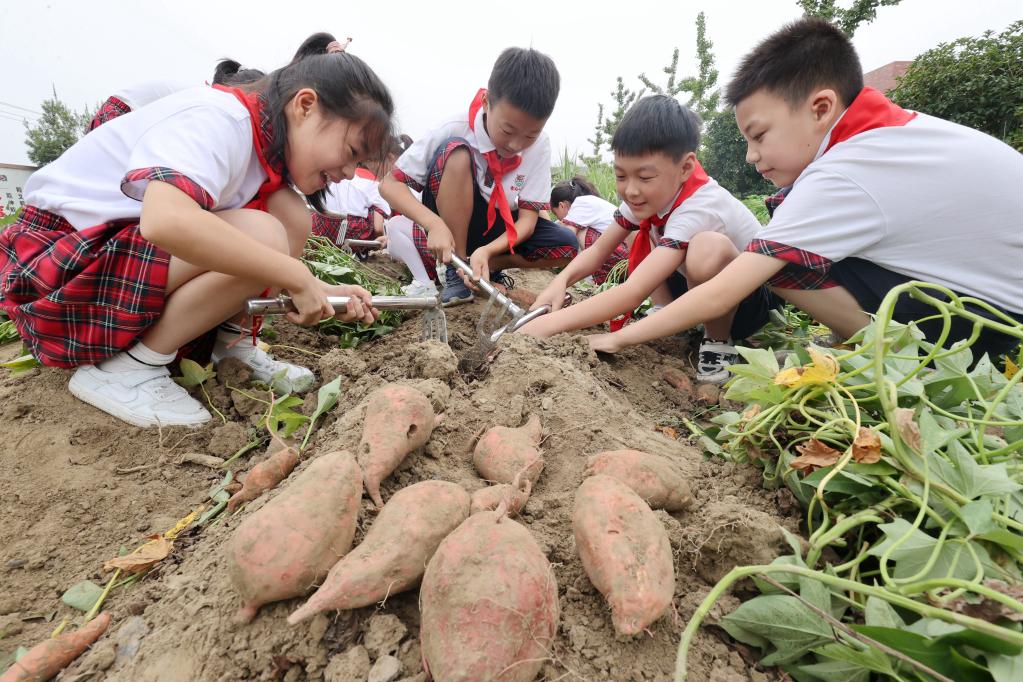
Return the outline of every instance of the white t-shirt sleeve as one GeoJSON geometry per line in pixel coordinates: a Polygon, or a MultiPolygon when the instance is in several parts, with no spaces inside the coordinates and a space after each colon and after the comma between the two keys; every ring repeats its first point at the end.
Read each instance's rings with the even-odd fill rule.
{"type": "Polygon", "coordinates": [[[551,181],[551,151],[549,138],[544,134],[536,144],[530,162],[530,166],[523,187],[518,196],[518,207],[534,210],[546,210],[550,208],[549,202],[552,188],[551,181]]]}
{"type": "Polygon", "coordinates": [[[572,203],[568,212],[562,222],[572,227],[581,228],[594,227],[601,219],[603,214],[599,207],[595,202],[587,201],[586,197],[582,196],[575,199],[572,203]]]}
{"type": "Polygon", "coordinates": [[[430,163],[440,144],[457,134],[456,126],[449,122],[431,130],[424,136],[418,139],[397,159],[391,172],[394,177],[408,186],[415,192],[421,192],[427,183],[430,163]]]}
{"type": "Polygon", "coordinates": [[[622,202],[617,210],[614,214],[614,222],[621,227],[630,231],[635,231],[640,229],[640,220],[638,220],[626,203],[622,202]]]}
{"type": "Polygon", "coordinates": [[[158,180],[170,183],[185,192],[205,209],[211,209],[218,205],[222,192],[235,180],[244,176],[252,151],[252,134],[250,122],[213,107],[193,107],[176,113],[149,128],[140,138],[130,154],[121,187],[123,193],[129,197],[141,201],[149,181],[158,180]]]}
{"type": "Polygon", "coordinates": [[[682,249],[687,248],[690,241],[695,235],[701,232],[724,232],[724,224],[719,215],[706,207],[699,206],[687,208],[685,201],[681,206],[672,213],[663,229],[659,245],[682,249]]]}
{"type": "Polygon", "coordinates": [[[837,173],[822,171],[812,171],[798,181],[784,201],[777,209],[770,223],[759,231],[746,250],[777,256],[781,247],[789,247],[810,256],[810,262],[821,261],[832,262],[859,255],[883,238],[887,231],[887,221],[883,212],[870,194],[846,176],[837,173]]]}

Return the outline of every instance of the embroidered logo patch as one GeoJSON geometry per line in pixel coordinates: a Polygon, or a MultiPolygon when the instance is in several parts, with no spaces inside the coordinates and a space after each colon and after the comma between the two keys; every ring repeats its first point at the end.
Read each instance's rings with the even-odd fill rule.
{"type": "Polygon", "coordinates": [[[526,175],[522,174],[517,174],[514,181],[512,188],[513,192],[519,192],[523,189],[526,175]]]}

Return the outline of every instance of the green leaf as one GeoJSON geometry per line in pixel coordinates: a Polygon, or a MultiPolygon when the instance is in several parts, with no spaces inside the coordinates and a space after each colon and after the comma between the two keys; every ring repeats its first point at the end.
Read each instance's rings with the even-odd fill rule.
{"type": "Polygon", "coordinates": [[[337,405],[341,389],[341,383],[342,377],[338,376],[332,381],[321,386],[317,395],[317,405],[310,419],[310,426],[302,442],[300,449],[304,449],[319,417],[337,405]]]}
{"type": "Polygon", "coordinates": [[[947,577],[961,578],[968,580],[972,579],[976,572],[976,568],[963,547],[946,542],[937,550],[938,554],[934,563],[926,573],[921,574],[938,543],[937,539],[912,526],[906,519],[898,518],[890,523],[877,525],[885,535],[884,541],[868,550],[869,555],[880,557],[899,540],[899,545],[889,554],[888,559],[896,564],[892,576],[897,579],[913,578],[919,580],[947,577]],[[901,540],[908,534],[908,538],[901,540]]]}
{"type": "Polygon", "coordinates": [[[994,511],[990,500],[986,499],[980,499],[972,502],[966,505],[959,510],[960,517],[967,527],[972,536],[978,536],[995,530],[997,527],[992,517],[994,511]]]}
{"type": "Polygon", "coordinates": [[[832,680],[846,682],[869,682],[871,670],[866,668],[855,662],[831,660],[812,664],[797,666],[800,670],[811,675],[817,679],[827,682],[832,680]]]}
{"type": "MultiPolygon", "coordinates": [[[[888,656],[875,648],[851,642],[845,644],[832,643],[812,650],[818,657],[855,666],[859,669],[888,674],[893,674],[894,670],[888,656]]],[[[835,677],[823,678],[824,679],[836,679],[835,677]]]]}
{"type": "MultiPolygon", "coordinates": [[[[777,582],[791,590],[798,593],[800,590],[800,577],[790,573],[773,574],[767,573],[777,582]]],[[[773,566],[795,566],[806,567],[805,563],[799,555],[788,555],[777,557],[768,565],[773,566]]],[[[757,588],[762,594],[767,595],[772,594],[777,595],[786,593],[782,590],[754,575],[752,578],[757,588]]]]}
{"type": "Polygon", "coordinates": [[[1010,656],[1017,656],[1023,651],[1020,647],[990,635],[963,628],[958,631],[939,636],[935,639],[936,643],[945,644],[952,646],[966,646],[987,652],[1010,656]]]}
{"type": "Polygon", "coordinates": [[[888,601],[874,596],[868,596],[864,611],[865,621],[867,625],[894,628],[903,628],[905,623],[888,601]]]}
{"type": "Polygon", "coordinates": [[[174,381],[186,389],[190,389],[200,385],[216,376],[212,362],[205,367],[192,360],[185,358],[180,361],[179,366],[182,373],[181,377],[174,377],[174,381]]]}
{"type": "Polygon", "coordinates": [[[4,363],[0,363],[0,367],[10,368],[12,376],[18,374],[42,365],[35,357],[27,353],[4,363]]]}
{"type": "Polygon", "coordinates": [[[811,649],[832,639],[833,635],[830,626],[793,596],[767,595],[757,597],[740,605],[734,612],[722,618],[721,625],[730,634],[741,641],[763,647],[763,642],[768,642],[776,649],[761,662],[768,666],[778,665],[795,661],[811,649]]]}
{"type": "Polygon", "coordinates": [[[735,349],[746,361],[746,362],[758,376],[773,379],[780,369],[775,355],[773,351],[769,349],[756,349],[739,346],[735,349]]]}
{"type": "Polygon", "coordinates": [[[988,669],[992,676],[995,682],[1018,682],[1023,679],[1023,655],[1010,656],[996,655],[991,656],[987,656],[988,669]]]}
{"type": "Polygon", "coordinates": [[[84,580],[70,587],[61,597],[62,602],[71,607],[87,613],[95,604],[103,592],[103,588],[88,580],[84,580]]]}
{"type": "Polygon", "coordinates": [[[984,495],[1002,495],[1022,490],[1023,486],[1013,480],[1008,471],[1006,463],[983,465],[977,464],[965,447],[956,440],[949,444],[947,457],[933,457],[928,460],[932,475],[942,482],[955,489],[965,497],[971,500],[984,495]]]}
{"type": "Polygon", "coordinates": [[[891,647],[938,672],[959,682],[989,682],[982,669],[959,656],[946,644],[936,643],[921,635],[903,630],[865,625],[852,625],[852,630],[891,647]]]}

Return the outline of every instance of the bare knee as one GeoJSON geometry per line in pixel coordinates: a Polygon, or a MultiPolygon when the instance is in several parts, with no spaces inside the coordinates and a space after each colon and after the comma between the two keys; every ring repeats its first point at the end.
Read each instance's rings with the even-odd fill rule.
{"type": "Polygon", "coordinates": [[[218,213],[218,216],[246,235],[275,250],[286,254],[290,253],[288,235],[282,221],[266,212],[250,209],[234,209],[218,213]]]}
{"type": "Polygon", "coordinates": [[[731,240],[725,234],[714,232],[701,232],[692,238],[687,248],[685,263],[687,278],[691,284],[698,284],[708,281],[719,273],[738,256],[738,252],[731,240]]]}
{"type": "Polygon", "coordinates": [[[445,162],[441,182],[443,184],[445,178],[452,177],[458,178],[469,177],[472,169],[472,163],[470,151],[467,147],[459,147],[450,152],[445,162]]]}

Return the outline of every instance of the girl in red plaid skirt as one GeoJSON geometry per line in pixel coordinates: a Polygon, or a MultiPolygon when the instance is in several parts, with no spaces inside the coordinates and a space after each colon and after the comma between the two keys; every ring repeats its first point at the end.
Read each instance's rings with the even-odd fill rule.
{"type": "Polygon", "coordinates": [[[314,55],[286,66],[248,87],[211,89],[203,86],[175,93],[96,129],[55,161],[34,174],[26,186],[26,209],[20,220],[0,235],[0,308],[10,316],[33,354],[47,365],[77,368],[69,387],[77,397],[136,425],[197,425],[211,418],[204,408],[171,380],[167,367],[183,345],[230,320],[236,325],[218,331],[213,353],[215,362],[232,355],[254,368],[256,377],[281,383],[283,390],[301,390],[313,384],[310,371],[270,359],[249,339],[237,344],[240,329],[251,325],[238,314],[244,300],[268,289],[288,289],[297,307],[290,320],[307,326],[333,314],[327,295],[350,295],[354,299],[344,319],[374,320],[368,292],[358,287],[331,287],[315,279],[293,253],[292,239],[280,220],[267,212],[275,204],[279,216],[305,207],[293,187],[320,209],[325,185],[352,176],[359,161],[380,156],[390,135],[393,102],[385,86],[361,60],[345,53],[314,55]]]}
{"type": "MultiPolygon", "coordinates": [[[[595,187],[584,178],[577,176],[569,180],[560,182],[552,188],[550,200],[551,209],[560,223],[576,230],[581,251],[588,249],[594,245],[606,229],[614,220],[615,206],[601,197],[595,187]]],[[[591,274],[594,285],[602,285],[606,280],[609,272],[616,264],[628,259],[628,245],[632,239],[627,240],[616,245],[610,254],[591,274]]]]}

